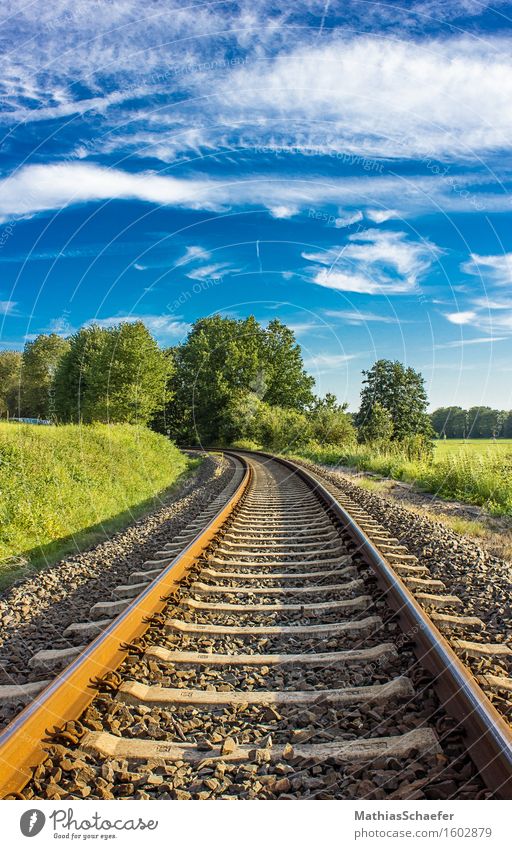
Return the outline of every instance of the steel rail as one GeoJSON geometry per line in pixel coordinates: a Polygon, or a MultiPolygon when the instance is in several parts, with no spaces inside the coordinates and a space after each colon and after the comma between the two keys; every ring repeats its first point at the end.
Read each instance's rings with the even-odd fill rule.
{"type": "Polygon", "coordinates": [[[250,462],[245,457],[237,457],[245,469],[243,478],[235,492],[224,506],[196,536],[130,604],[120,615],[116,617],[94,641],[70,664],[0,733],[0,798],[19,794],[32,776],[33,770],[46,759],[45,741],[51,727],[77,720],[97,694],[91,683],[92,676],[99,678],[117,669],[128,654],[127,644],[141,636],[148,628],[147,619],[162,611],[166,605],[165,599],[217,534],[223,524],[237,506],[250,484],[253,474],[250,462]]]}
{"type": "Polygon", "coordinates": [[[413,644],[414,651],[423,666],[431,672],[434,678],[434,686],[446,711],[463,727],[467,739],[466,748],[488,788],[499,798],[512,799],[512,729],[495,708],[470,671],[460,660],[449,643],[416,600],[406,585],[373,544],[368,536],[317,477],[292,461],[263,452],[245,452],[251,454],[280,462],[313,488],[327,507],[349,533],[359,552],[371,567],[381,588],[386,594],[386,600],[398,616],[404,633],[413,644]]]}

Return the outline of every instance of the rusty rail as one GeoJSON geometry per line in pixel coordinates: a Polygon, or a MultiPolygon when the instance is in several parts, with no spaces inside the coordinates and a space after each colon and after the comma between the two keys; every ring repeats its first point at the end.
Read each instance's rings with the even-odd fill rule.
{"type": "Polygon", "coordinates": [[[177,583],[209,544],[237,505],[249,486],[252,476],[251,465],[243,458],[239,457],[245,468],[245,474],[235,493],[221,510],[188,545],[138,597],[57,677],[0,733],[0,797],[19,794],[30,779],[34,768],[45,760],[46,754],[44,742],[52,726],[61,726],[78,718],[97,694],[90,680],[94,677],[99,678],[117,669],[126,657],[128,649],[123,647],[143,634],[148,625],[146,620],[163,610],[166,604],[165,597],[175,589],[177,583]]]}
{"type": "Polygon", "coordinates": [[[451,646],[392,567],[382,556],[366,534],[316,477],[292,461],[263,452],[246,452],[273,460],[278,460],[311,486],[332,514],[336,516],[352,538],[359,552],[374,571],[379,585],[386,595],[386,601],[398,616],[404,633],[409,635],[416,656],[434,677],[434,686],[445,709],[463,728],[467,739],[466,747],[487,786],[499,798],[512,799],[512,729],[497,711],[470,671],[459,659],[451,646]]]}

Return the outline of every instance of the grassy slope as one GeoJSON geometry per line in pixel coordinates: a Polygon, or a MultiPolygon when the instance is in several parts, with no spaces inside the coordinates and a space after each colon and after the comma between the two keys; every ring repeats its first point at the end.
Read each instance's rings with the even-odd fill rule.
{"type": "Polygon", "coordinates": [[[54,426],[33,426],[2,423],[0,427],[0,579],[25,561],[38,565],[41,560],[56,559],[67,551],[81,547],[108,531],[125,524],[149,507],[152,499],[175,482],[177,478],[196,464],[183,455],[168,439],[149,430],[128,425],[54,426]]]}

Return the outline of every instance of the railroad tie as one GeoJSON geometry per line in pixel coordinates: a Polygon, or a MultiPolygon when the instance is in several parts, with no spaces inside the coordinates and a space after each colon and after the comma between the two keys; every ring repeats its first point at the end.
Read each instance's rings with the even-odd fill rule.
{"type": "Polygon", "coordinates": [[[468,656],[477,658],[482,657],[508,657],[512,656],[512,648],[506,644],[500,643],[481,643],[469,641],[461,639],[453,638],[451,642],[454,647],[467,654],[468,656]]]}
{"type": "Polygon", "coordinates": [[[191,589],[194,593],[207,595],[211,594],[218,595],[284,595],[319,594],[336,591],[347,592],[358,591],[364,589],[364,583],[360,580],[354,580],[339,584],[314,585],[279,587],[267,587],[259,588],[247,586],[228,587],[216,584],[206,584],[198,581],[191,583],[191,589]]]}
{"type": "Polygon", "coordinates": [[[266,580],[281,580],[314,579],[322,577],[342,577],[355,576],[357,573],[355,567],[349,566],[338,570],[336,569],[307,572],[275,572],[263,573],[259,570],[253,573],[245,572],[233,572],[217,570],[206,567],[201,569],[199,574],[202,576],[218,579],[247,580],[263,581],[266,580]]]}
{"type": "Polygon", "coordinates": [[[216,612],[235,612],[240,614],[256,612],[265,613],[278,611],[283,613],[294,612],[301,612],[309,617],[317,617],[328,611],[334,610],[355,611],[366,610],[372,602],[371,596],[364,595],[348,600],[300,604],[291,603],[287,604],[274,603],[270,604],[237,604],[210,602],[203,602],[190,598],[184,598],[180,600],[180,604],[198,610],[208,610],[216,612]]]}
{"type": "Polygon", "coordinates": [[[151,646],[145,649],[145,657],[156,659],[164,663],[212,666],[281,666],[292,665],[319,666],[326,667],[380,661],[384,659],[397,657],[398,653],[393,643],[385,643],[366,649],[360,649],[330,652],[315,652],[288,654],[222,654],[202,652],[193,652],[174,650],[169,650],[161,646],[151,646]]]}
{"type": "Polygon", "coordinates": [[[335,689],[316,690],[246,691],[239,690],[224,692],[207,690],[166,688],[159,685],[148,685],[135,681],[126,681],[121,684],[115,697],[126,704],[164,707],[170,705],[210,706],[257,705],[301,706],[325,704],[332,705],[349,705],[386,702],[395,698],[406,698],[414,695],[414,688],[409,678],[401,676],[383,684],[335,689]]]}
{"type": "Polygon", "coordinates": [[[346,622],[328,623],[317,625],[282,625],[240,626],[223,626],[212,624],[194,623],[172,618],[166,619],[166,627],[172,632],[203,634],[225,636],[231,635],[238,636],[251,636],[272,635],[296,637],[324,636],[350,633],[359,635],[371,633],[376,631],[383,627],[383,622],[380,616],[375,615],[353,622],[346,622]]]}
{"type": "Polygon", "coordinates": [[[340,766],[360,762],[368,763],[377,758],[407,758],[414,751],[418,756],[441,753],[441,749],[435,732],[429,728],[420,728],[396,736],[367,738],[351,741],[342,741],[314,744],[276,745],[266,748],[259,748],[254,744],[237,745],[232,749],[223,751],[223,747],[213,747],[207,751],[199,748],[193,743],[179,743],[140,739],[127,739],[105,732],[88,732],[81,741],[80,748],[87,752],[118,760],[143,761],[181,761],[194,765],[222,762],[264,761],[274,763],[288,759],[320,762],[329,759],[335,759],[340,766]]]}

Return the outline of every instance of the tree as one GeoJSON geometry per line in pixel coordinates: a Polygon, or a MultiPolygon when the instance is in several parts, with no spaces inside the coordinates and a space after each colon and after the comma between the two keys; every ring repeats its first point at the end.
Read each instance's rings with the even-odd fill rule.
{"type": "Polygon", "coordinates": [[[172,364],[172,358],[161,350],[144,324],[139,321],[132,323],[126,322],[107,329],[94,325],[80,330],[71,337],[69,349],[62,359],[55,375],[54,385],[55,403],[58,418],[62,421],[87,422],[97,421],[148,424],[165,405],[167,400],[167,385],[172,364]]]}
{"type": "Polygon", "coordinates": [[[369,411],[368,415],[359,428],[358,433],[358,438],[360,442],[372,444],[386,444],[392,439],[393,433],[393,421],[390,412],[377,400],[369,411]]]}
{"type": "Polygon", "coordinates": [[[0,415],[10,417],[17,416],[19,411],[19,400],[22,358],[21,352],[17,351],[4,350],[0,352],[0,415]]]}
{"type": "Polygon", "coordinates": [[[460,409],[452,413],[449,423],[449,431],[446,438],[464,439],[467,437],[468,431],[468,414],[466,410],[460,409]]]}
{"type": "Polygon", "coordinates": [[[504,416],[502,412],[486,406],[472,407],[468,412],[468,420],[469,428],[468,435],[472,438],[495,438],[501,434],[504,416]]]}
{"type": "Polygon", "coordinates": [[[393,425],[392,439],[398,442],[409,436],[419,434],[429,437],[433,435],[432,425],[426,411],[428,401],[422,376],[410,367],[406,367],[398,361],[381,360],[377,361],[369,371],[363,371],[364,379],[361,394],[361,405],[356,420],[358,428],[363,428],[370,417],[372,409],[377,402],[389,412],[393,425]]]}
{"type": "Polygon", "coordinates": [[[507,412],[509,413],[504,413],[505,418],[503,424],[502,433],[503,437],[508,438],[512,438],[512,411],[507,412]]]}
{"type": "Polygon", "coordinates": [[[96,325],[80,328],[71,338],[69,347],[59,362],[54,379],[54,396],[56,416],[59,421],[79,423],[84,419],[84,406],[89,404],[88,386],[91,380],[91,372],[92,364],[98,362],[99,352],[106,343],[108,336],[108,331],[96,325]]]}
{"type": "Polygon", "coordinates": [[[280,452],[298,450],[306,445],[311,437],[310,423],[306,414],[294,409],[275,406],[262,402],[259,411],[257,424],[258,441],[271,450],[280,452]]]}
{"type": "Polygon", "coordinates": [[[464,438],[467,430],[467,413],[460,406],[452,406],[450,407],[443,407],[435,410],[430,417],[433,428],[439,437],[454,438],[464,438]]]}
{"type": "Polygon", "coordinates": [[[314,378],[306,373],[303,363],[301,349],[295,339],[293,331],[277,319],[273,319],[269,324],[263,336],[263,346],[262,357],[267,387],[262,399],[273,406],[280,406],[298,410],[303,410],[315,401],[311,390],[314,384],[314,378]]]}
{"type": "Polygon", "coordinates": [[[25,346],[22,357],[21,412],[23,416],[46,419],[54,417],[55,413],[52,395],[53,380],[61,359],[70,346],[68,341],[53,333],[48,335],[42,334],[36,337],[34,341],[28,342],[25,346]]]}
{"type": "Polygon", "coordinates": [[[176,369],[171,383],[174,399],[167,412],[172,432],[183,442],[217,443],[232,427],[233,408],[229,406],[237,397],[237,393],[250,393],[271,406],[279,405],[299,411],[314,399],[311,390],[312,380],[303,369],[301,354],[292,332],[278,321],[272,321],[265,330],[252,315],[242,321],[216,315],[196,322],[184,343],[173,350],[176,369]]]}
{"type": "Polygon", "coordinates": [[[147,425],[158,409],[165,407],[168,376],[170,361],[164,354],[142,321],[125,322],[108,329],[103,342],[97,346],[92,346],[87,374],[87,385],[83,401],[83,421],[124,422],[147,425]]]}

